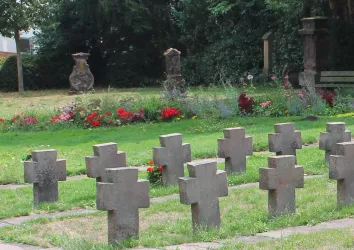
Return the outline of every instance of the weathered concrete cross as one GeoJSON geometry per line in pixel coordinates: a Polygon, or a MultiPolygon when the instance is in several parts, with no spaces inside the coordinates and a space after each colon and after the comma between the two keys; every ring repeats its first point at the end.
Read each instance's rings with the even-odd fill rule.
{"type": "Polygon", "coordinates": [[[162,176],[163,184],[166,185],[177,185],[179,177],[184,177],[184,163],[191,161],[191,153],[190,144],[182,144],[182,134],[172,134],[160,136],[160,141],[161,147],[155,147],[153,150],[153,156],[154,164],[158,166],[163,166],[162,176]]]}
{"type": "Polygon", "coordinates": [[[345,123],[341,122],[330,122],[332,123],[327,123],[327,132],[321,132],[320,137],[320,139],[319,148],[326,151],[325,156],[326,162],[329,162],[330,156],[331,155],[336,155],[337,153],[337,143],[350,142],[352,136],[350,131],[345,129],[345,123]]]}
{"type": "Polygon", "coordinates": [[[57,160],[57,150],[38,150],[32,152],[32,161],[24,161],[24,178],[26,183],[33,183],[34,204],[37,205],[43,202],[54,202],[58,200],[58,181],[66,181],[66,160],[61,159],[57,160]]]}
{"type": "Polygon", "coordinates": [[[118,148],[116,143],[107,143],[103,144],[93,145],[94,156],[89,156],[85,158],[86,164],[87,175],[92,178],[96,178],[97,181],[101,181],[106,182],[107,180],[106,176],[105,169],[110,168],[117,168],[126,167],[126,152],[117,152],[118,148]]]}
{"type": "Polygon", "coordinates": [[[188,168],[190,177],[179,178],[179,186],[180,200],[182,204],[191,205],[193,229],[198,230],[199,225],[211,227],[219,227],[221,222],[220,218],[219,201],[218,197],[228,196],[228,186],[227,175],[225,171],[217,171],[217,162],[213,161],[209,161],[204,163],[189,163],[188,168]]]}
{"type": "Polygon", "coordinates": [[[271,134],[268,135],[269,145],[269,151],[271,152],[275,152],[277,156],[278,155],[292,155],[296,156],[296,149],[301,149],[302,147],[301,132],[299,131],[295,131],[295,124],[293,123],[280,123],[274,125],[275,131],[275,133],[271,134]]]}
{"type": "Polygon", "coordinates": [[[231,173],[246,172],[246,156],[252,154],[253,150],[252,137],[248,136],[245,136],[245,128],[228,128],[224,130],[224,138],[218,140],[218,157],[225,158],[225,166],[227,174],[231,173]]]}
{"type": "Polygon", "coordinates": [[[147,208],[150,206],[149,189],[149,182],[145,180],[138,180],[138,168],[114,168],[114,169],[105,169],[108,183],[97,182],[97,190],[96,197],[98,210],[108,210],[108,240],[111,244],[128,238],[132,236],[135,237],[139,237],[139,208],[147,208]]]}
{"type": "Polygon", "coordinates": [[[268,209],[270,217],[276,217],[285,214],[291,213],[295,213],[296,208],[295,205],[295,188],[304,188],[304,171],[303,167],[299,166],[295,166],[296,157],[287,155],[285,156],[274,156],[268,158],[268,164],[269,168],[260,168],[259,172],[260,176],[259,184],[259,188],[265,190],[269,190],[268,197],[268,209]]]}
{"type": "Polygon", "coordinates": [[[337,155],[331,155],[330,158],[329,171],[329,175],[330,179],[334,179],[337,180],[337,201],[338,205],[349,205],[354,203],[354,142],[346,142],[342,143],[337,143],[337,155]]]}

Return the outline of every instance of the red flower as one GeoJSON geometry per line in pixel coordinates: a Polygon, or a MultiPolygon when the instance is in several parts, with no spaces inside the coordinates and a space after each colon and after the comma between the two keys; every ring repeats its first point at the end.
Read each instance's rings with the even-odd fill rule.
{"type": "Polygon", "coordinates": [[[98,127],[102,124],[98,121],[91,121],[90,124],[94,127],[98,127]]]}
{"type": "Polygon", "coordinates": [[[176,108],[170,107],[172,108],[163,108],[161,114],[162,119],[164,120],[171,119],[173,118],[181,115],[181,112],[176,108]]]}
{"type": "Polygon", "coordinates": [[[153,161],[151,160],[146,163],[151,166],[153,165],[153,161]]]}
{"type": "Polygon", "coordinates": [[[4,119],[2,118],[0,118],[0,122],[4,122],[4,119]]]}
{"type": "Polygon", "coordinates": [[[117,111],[117,114],[121,119],[126,120],[126,121],[131,119],[132,117],[132,113],[124,110],[123,108],[119,108],[117,111]]]}
{"type": "Polygon", "coordinates": [[[254,99],[253,97],[249,98],[246,93],[242,93],[239,97],[238,100],[239,108],[241,112],[248,113],[252,113],[253,111],[253,107],[254,99]]]}
{"type": "Polygon", "coordinates": [[[158,169],[158,171],[162,172],[163,170],[163,166],[159,166],[158,169]]]}
{"type": "Polygon", "coordinates": [[[111,116],[113,114],[111,112],[107,111],[104,113],[108,116],[111,116]]]}
{"type": "Polygon", "coordinates": [[[149,167],[148,169],[147,167],[147,172],[150,173],[154,171],[154,168],[153,167],[149,167]]]}

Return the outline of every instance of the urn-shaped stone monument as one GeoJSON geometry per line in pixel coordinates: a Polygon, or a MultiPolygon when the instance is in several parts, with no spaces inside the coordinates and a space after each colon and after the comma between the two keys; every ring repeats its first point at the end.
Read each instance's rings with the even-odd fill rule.
{"type": "Polygon", "coordinates": [[[84,92],[93,90],[94,81],[94,77],[89,68],[89,66],[86,61],[88,58],[90,54],[88,53],[84,53],[80,52],[72,55],[75,61],[75,65],[73,66],[73,70],[69,78],[70,83],[71,87],[69,91],[69,94],[79,94],[84,93],[84,92]]]}
{"type": "Polygon", "coordinates": [[[170,48],[163,54],[165,58],[166,64],[166,68],[167,78],[164,82],[163,85],[164,89],[172,94],[174,90],[175,91],[179,91],[181,93],[185,93],[186,91],[186,83],[181,74],[180,56],[181,52],[176,49],[172,48],[170,48]]]}

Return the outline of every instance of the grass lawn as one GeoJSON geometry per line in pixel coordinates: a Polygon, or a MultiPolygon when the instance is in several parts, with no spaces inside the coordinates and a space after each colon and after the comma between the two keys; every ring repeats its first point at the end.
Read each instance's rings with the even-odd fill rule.
{"type": "MultiPolygon", "coordinates": [[[[354,206],[337,208],[336,197],[336,182],[325,177],[310,179],[305,179],[305,189],[296,189],[297,214],[273,219],[268,218],[267,207],[267,192],[260,190],[256,187],[229,191],[229,196],[220,199],[220,208],[222,220],[222,226],[220,230],[215,229],[203,230],[194,235],[192,230],[190,206],[180,204],[179,199],[174,199],[159,203],[153,203],[149,209],[140,209],[140,241],[132,240],[123,243],[123,247],[131,247],[139,245],[151,247],[158,247],[189,242],[198,242],[202,241],[211,242],[215,240],[227,240],[242,235],[250,235],[271,230],[287,227],[303,225],[313,225],[325,221],[351,216],[354,212],[354,206]]],[[[21,226],[4,227],[0,231],[0,240],[20,242],[45,246],[58,246],[67,249],[114,249],[107,245],[106,212],[99,212],[92,215],[78,216],[67,218],[33,221],[21,226]]],[[[259,246],[266,245],[272,243],[263,243],[259,246]]]]}
{"type": "Polygon", "coordinates": [[[228,244],[220,250],[246,249],[251,250],[256,250],[260,249],[267,250],[276,250],[285,249],[287,250],[304,249],[354,249],[354,232],[352,228],[347,228],[349,229],[326,230],[319,232],[307,234],[296,234],[280,240],[274,240],[260,243],[256,244],[228,244]]]}
{"type": "Polygon", "coordinates": [[[318,142],[320,132],[325,130],[326,126],[326,122],[335,121],[341,121],[346,122],[350,130],[354,130],[354,118],[322,118],[318,121],[314,122],[306,121],[300,121],[300,117],[290,117],[272,118],[264,117],[260,118],[250,117],[242,117],[228,120],[183,120],[178,122],[149,124],[139,124],[114,128],[82,129],[71,129],[55,131],[31,132],[9,132],[0,134],[0,183],[23,183],[23,164],[22,159],[25,155],[30,154],[32,150],[53,148],[58,150],[59,157],[67,159],[67,169],[68,175],[85,174],[85,156],[93,155],[92,146],[99,143],[114,142],[118,142],[119,150],[127,152],[127,159],[128,165],[138,166],[144,164],[152,159],[152,148],[159,145],[159,135],[174,133],[183,133],[183,141],[191,144],[192,155],[194,159],[199,158],[216,157],[217,153],[217,138],[223,138],[223,128],[242,126],[246,128],[246,134],[254,137],[254,151],[266,150],[268,147],[268,133],[274,132],[274,123],[296,121],[296,128],[302,131],[303,143],[318,142]]]}
{"type": "MultiPolygon", "coordinates": [[[[94,179],[87,178],[80,180],[59,182],[59,202],[55,203],[46,203],[42,204],[37,208],[33,207],[32,186],[27,187],[14,190],[8,190],[0,189],[0,204],[4,205],[0,212],[0,219],[5,218],[31,214],[32,213],[51,212],[67,210],[78,208],[90,208],[94,209],[96,206],[96,187],[94,179]]],[[[259,178],[259,168],[263,167],[267,167],[267,158],[271,153],[257,153],[247,159],[247,172],[243,174],[239,174],[229,175],[228,180],[230,186],[236,185],[244,183],[257,182],[259,178]]],[[[298,156],[298,163],[303,165],[307,174],[326,174],[328,171],[328,167],[324,165],[324,153],[316,148],[309,148],[299,151],[298,156]]],[[[150,191],[150,197],[157,197],[171,194],[178,193],[178,186],[165,187],[161,186],[151,186],[150,191]]],[[[139,178],[143,179],[147,179],[147,173],[139,171],[139,178]]],[[[224,169],[224,164],[219,164],[218,169],[224,169]]],[[[187,169],[185,167],[185,175],[188,176],[187,169]]]]}

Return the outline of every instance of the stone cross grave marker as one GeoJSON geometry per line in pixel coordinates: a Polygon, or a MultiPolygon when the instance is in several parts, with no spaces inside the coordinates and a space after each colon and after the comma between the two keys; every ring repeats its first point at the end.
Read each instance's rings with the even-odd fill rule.
{"type": "Polygon", "coordinates": [[[139,237],[139,208],[147,208],[150,206],[149,189],[149,182],[145,180],[138,180],[138,168],[114,168],[105,170],[107,177],[107,182],[97,182],[97,192],[96,194],[97,210],[108,210],[108,242],[111,244],[132,237],[139,237]]]}
{"type": "Polygon", "coordinates": [[[188,169],[190,177],[179,178],[179,185],[180,201],[182,204],[191,205],[193,227],[194,231],[198,230],[199,226],[216,227],[220,227],[221,222],[220,220],[219,197],[223,197],[228,195],[228,183],[226,171],[217,170],[217,161],[209,161],[204,163],[188,163],[188,169]]]}
{"type": "Polygon", "coordinates": [[[352,136],[350,131],[345,129],[345,123],[341,122],[330,122],[332,123],[327,123],[327,132],[321,132],[320,137],[320,139],[319,148],[326,151],[325,156],[326,162],[329,162],[330,155],[336,155],[337,153],[337,143],[348,142],[352,141],[351,140],[351,136],[352,136]]]}
{"type": "Polygon", "coordinates": [[[33,183],[34,204],[38,205],[42,202],[54,202],[58,200],[58,181],[66,181],[66,160],[62,159],[57,160],[57,151],[53,149],[54,150],[37,150],[32,152],[32,161],[24,161],[24,179],[26,183],[33,183]]]}
{"type": "Polygon", "coordinates": [[[295,131],[295,124],[293,123],[280,123],[274,125],[275,131],[275,133],[271,134],[268,135],[269,147],[269,151],[271,152],[275,152],[277,156],[278,155],[292,155],[296,156],[296,149],[301,149],[302,147],[301,132],[299,131],[295,131]]]}
{"type": "Polygon", "coordinates": [[[331,155],[330,160],[329,175],[330,179],[334,179],[337,180],[337,201],[338,205],[349,205],[354,203],[354,142],[346,142],[342,143],[337,143],[337,155],[331,155]]]}
{"type": "Polygon", "coordinates": [[[94,156],[89,156],[85,158],[86,164],[87,175],[92,178],[96,178],[97,181],[107,182],[106,174],[104,169],[111,168],[119,168],[126,167],[126,152],[117,152],[118,148],[117,143],[106,143],[104,144],[98,144],[93,146],[94,156]]]}
{"type": "Polygon", "coordinates": [[[160,141],[161,147],[155,147],[153,150],[153,156],[154,164],[158,166],[163,166],[162,176],[163,184],[166,185],[178,185],[178,178],[184,176],[184,163],[191,161],[191,151],[190,144],[182,144],[182,134],[174,134],[164,135],[160,136],[160,141]]]}
{"type": "Polygon", "coordinates": [[[218,139],[218,157],[225,158],[225,166],[227,174],[231,173],[246,172],[246,156],[252,154],[253,150],[252,137],[248,136],[245,136],[245,128],[228,128],[224,130],[224,138],[218,139]]]}
{"type": "Polygon", "coordinates": [[[260,176],[259,184],[259,188],[265,190],[269,190],[268,195],[268,209],[270,217],[275,217],[291,213],[295,213],[296,208],[295,203],[295,188],[304,188],[304,171],[303,167],[299,166],[295,166],[296,156],[284,155],[286,156],[274,156],[268,158],[268,164],[269,168],[260,168],[259,172],[260,176]]]}

